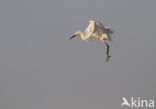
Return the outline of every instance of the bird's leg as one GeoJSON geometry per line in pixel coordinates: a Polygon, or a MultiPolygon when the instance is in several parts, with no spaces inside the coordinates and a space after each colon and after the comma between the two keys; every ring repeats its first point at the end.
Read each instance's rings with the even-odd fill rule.
{"type": "Polygon", "coordinates": [[[105,44],[107,47],[106,60],[107,62],[111,56],[109,54],[109,46],[105,41],[105,44]]]}

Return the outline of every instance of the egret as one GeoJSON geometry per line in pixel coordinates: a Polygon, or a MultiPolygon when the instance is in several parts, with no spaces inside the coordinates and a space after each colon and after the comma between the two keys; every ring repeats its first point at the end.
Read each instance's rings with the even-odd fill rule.
{"type": "Polygon", "coordinates": [[[109,46],[107,42],[105,41],[109,40],[107,41],[112,41],[111,37],[109,36],[113,33],[113,29],[112,31],[108,26],[104,26],[99,22],[93,20],[89,20],[89,24],[84,33],[80,31],[78,31],[71,37],[68,39],[70,40],[75,37],[78,36],[80,36],[82,40],[88,40],[93,38],[101,40],[107,47],[106,60],[107,62],[111,56],[109,54],[109,46]]]}

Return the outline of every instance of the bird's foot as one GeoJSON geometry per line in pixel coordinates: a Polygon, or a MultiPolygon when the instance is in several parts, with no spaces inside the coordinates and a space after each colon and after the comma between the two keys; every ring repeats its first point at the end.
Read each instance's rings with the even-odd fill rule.
{"type": "Polygon", "coordinates": [[[111,56],[108,54],[106,56],[106,63],[108,61],[111,56]]]}

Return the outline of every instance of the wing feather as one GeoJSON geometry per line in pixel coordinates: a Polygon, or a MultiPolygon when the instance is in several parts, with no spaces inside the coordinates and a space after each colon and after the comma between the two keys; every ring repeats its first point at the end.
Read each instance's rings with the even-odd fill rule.
{"type": "Polygon", "coordinates": [[[92,20],[91,21],[90,19],[89,24],[85,31],[84,32],[87,38],[88,36],[88,39],[93,38],[97,38],[97,39],[103,35],[103,34],[107,34],[109,40],[113,40],[112,39],[110,35],[114,32],[108,27],[104,27],[100,22],[96,22],[92,20]]]}
{"type": "Polygon", "coordinates": [[[85,31],[85,35],[87,36],[91,35],[94,31],[95,27],[95,23],[92,19],[91,21],[90,19],[89,24],[85,31]]]}
{"type": "Polygon", "coordinates": [[[112,34],[112,30],[111,30],[107,27],[106,29],[100,22],[96,22],[95,25],[96,31],[96,35],[97,33],[98,37],[102,36],[102,34],[107,34],[107,35],[110,41],[111,40],[113,39],[110,37],[110,34],[112,34]]]}

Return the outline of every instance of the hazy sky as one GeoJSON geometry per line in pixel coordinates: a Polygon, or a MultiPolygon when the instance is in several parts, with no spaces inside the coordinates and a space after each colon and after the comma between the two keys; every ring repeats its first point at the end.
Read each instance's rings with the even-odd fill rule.
{"type": "Polygon", "coordinates": [[[156,40],[156,0],[1,0],[0,3],[0,108],[3,109],[123,109],[121,106],[123,96],[128,98],[132,96],[144,99],[156,99],[156,40]],[[67,39],[70,37],[78,30],[84,30],[87,26],[90,19],[102,22],[105,25],[112,27],[115,32],[112,36],[113,41],[110,44],[110,53],[112,57],[109,62],[105,63],[106,46],[98,40],[83,41],[79,38],[76,38],[70,41],[67,39]]]}

